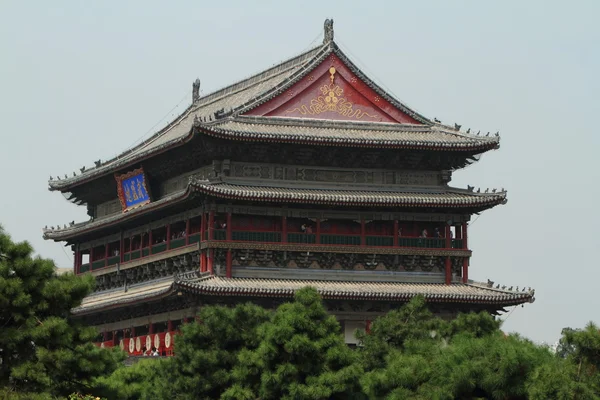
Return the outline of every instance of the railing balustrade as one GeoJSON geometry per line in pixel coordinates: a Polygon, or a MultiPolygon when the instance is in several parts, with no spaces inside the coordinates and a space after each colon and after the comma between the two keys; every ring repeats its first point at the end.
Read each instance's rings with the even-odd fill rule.
{"type": "Polygon", "coordinates": [[[281,232],[263,231],[257,231],[259,232],[251,231],[232,231],[232,240],[237,241],[265,242],[281,242],[281,232]]]}
{"type": "Polygon", "coordinates": [[[407,247],[428,248],[445,248],[445,238],[413,238],[399,237],[399,247],[407,247]]]}
{"type": "Polygon", "coordinates": [[[366,236],[366,245],[369,246],[393,246],[394,241],[394,237],[392,236],[366,236]]]}
{"type": "MultiPolygon", "coordinates": [[[[364,236],[364,245],[371,247],[394,247],[395,240],[397,240],[397,247],[412,248],[445,249],[447,244],[446,238],[396,237],[389,235],[371,235],[364,236]]],[[[363,244],[361,235],[354,234],[310,233],[292,232],[287,234],[287,243],[298,244],[357,246],[363,244]]],[[[145,247],[123,253],[123,262],[130,262],[142,258],[183,247],[200,242],[203,235],[208,241],[209,229],[202,232],[195,232],[186,238],[185,236],[154,244],[150,247],[145,247]]],[[[231,231],[231,241],[248,242],[282,243],[283,235],[281,231],[237,231],[231,231]]],[[[87,263],[79,266],[79,273],[93,271],[118,264],[121,260],[121,255],[115,255],[87,263]]],[[[221,241],[227,241],[227,229],[212,229],[212,240],[221,241]]],[[[450,249],[463,249],[464,239],[450,239],[450,249]]]]}
{"type": "Polygon", "coordinates": [[[288,233],[287,238],[288,242],[291,243],[314,244],[316,243],[316,234],[298,233],[288,233]]]}
{"type": "Polygon", "coordinates": [[[341,235],[325,234],[321,234],[321,244],[336,245],[361,245],[361,239],[360,235],[341,235]]]}

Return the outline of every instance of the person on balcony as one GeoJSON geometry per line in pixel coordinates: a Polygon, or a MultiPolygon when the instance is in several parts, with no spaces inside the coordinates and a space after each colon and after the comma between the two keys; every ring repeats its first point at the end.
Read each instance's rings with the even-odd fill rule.
{"type": "Polygon", "coordinates": [[[428,233],[426,229],[423,229],[421,233],[421,237],[420,235],[421,238],[426,238],[428,237],[428,233]]]}
{"type": "Polygon", "coordinates": [[[301,227],[301,229],[302,233],[306,233],[306,228],[307,230],[306,224],[302,224],[301,227]]]}
{"type": "Polygon", "coordinates": [[[305,232],[308,234],[312,234],[313,232],[312,227],[313,226],[310,225],[306,226],[305,232]]]}
{"type": "Polygon", "coordinates": [[[441,232],[440,231],[438,227],[436,227],[434,233],[434,237],[438,239],[442,238],[441,232]]]}

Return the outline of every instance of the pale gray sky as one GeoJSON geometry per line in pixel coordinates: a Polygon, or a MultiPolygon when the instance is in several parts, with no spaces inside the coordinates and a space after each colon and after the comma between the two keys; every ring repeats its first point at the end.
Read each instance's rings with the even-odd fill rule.
{"type": "Polygon", "coordinates": [[[410,106],[429,117],[483,131],[502,132],[501,150],[484,155],[479,163],[455,174],[452,185],[508,188],[509,204],[485,212],[471,225],[470,246],[474,251],[470,274],[473,279],[536,288],[537,302],[513,310],[504,327],[539,341],[554,342],[564,326],[582,327],[589,319],[599,321],[597,290],[600,274],[595,251],[599,238],[597,153],[600,143],[595,120],[599,118],[600,62],[599,1],[366,1],[171,1],[0,1],[0,167],[3,175],[0,190],[0,221],[16,240],[29,240],[42,256],[55,259],[60,266],[71,266],[73,256],[59,244],[41,240],[41,227],[86,219],[85,210],[68,203],[60,194],[47,191],[48,175],[65,175],[100,158],[108,159],[160,127],[190,102],[192,81],[199,76],[204,94],[264,69],[317,43],[325,17],[334,17],[336,41],[365,71],[410,106]]]}

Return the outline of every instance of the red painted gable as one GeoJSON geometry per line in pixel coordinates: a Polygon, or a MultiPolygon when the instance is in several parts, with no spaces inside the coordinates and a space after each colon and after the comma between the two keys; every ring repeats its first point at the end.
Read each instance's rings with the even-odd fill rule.
{"type": "Polygon", "coordinates": [[[336,55],[332,54],[324,61],[307,75],[283,93],[267,102],[247,112],[246,115],[309,118],[335,120],[421,124],[417,120],[393,106],[357,77],[336,55]]]}

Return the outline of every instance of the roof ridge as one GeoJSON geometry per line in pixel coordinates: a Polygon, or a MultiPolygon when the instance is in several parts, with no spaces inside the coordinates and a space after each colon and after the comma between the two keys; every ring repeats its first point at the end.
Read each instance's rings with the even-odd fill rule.
{"type": "Polygon", "coordinates": [[[113,157],[104,161],[100,165],[86,169],[80,175],[57,181],[49,180],[51,190],[57,184],[60,186],[66,186],[79,181],[87,176],[91,176],[100,171],[106,166],[125,157],[134,152],[139,150],[160,138],[172,128],[176,126],[194,112],[220,99],[215,97],[218,95],[222,98],[236,93],[236,89],[243,90],[258,84],[265,80],[269,77],[272,78],[292,68],[294,64],[304,57],[308,58],[302,62],[308,61],[313,57],[313,53],[317,53],[324,48],[329,47],[329,44],[321,44],[292,57],[291,57],[268,69],[259,73],[243,79],[209,94],[199,98],[188,106],[184,111],[166,125],[138,144],[133,146],[113,157]]]}
{"type": "Polygon", "coordinates": [[[354,121],[333,120],[314,118],[299,118],[276,116],[235,115],[223,120],[218,120],[211,125],[215,126],[229,122],[251,122],[260,123],[266,125],[278,125],[284,123],[290,126],[306,126],[308,125],[317,126],[327,129],[337,129],[341,127],[346,127],[354,129],[369,130],[379,130],[394,131],[399,129],[418,132],[421,131],[430,131],[432,127],[422,124],[411,124],[388,122],[354,121]]]}
{"type": "Polygon", "coordinates": [[[253,85],[255,85],[267,79],[267,77],[272,77],[282,73],[294,67],[297,61],[311,53],[328,46],[321,44],[306,51],[287,59],[276,65],[268,69],[261,72],[242,79],[234,83],[214,91],[198,99],[193,105],[201,107],[206,105],[223,97],[233,94],[241,88],[247,88],[253,85]],[[208,100],[211,102],[202,102],[202,100],[208,100]],[[247,86],[243,85],[247,83],[249,84],[247,86]]]}

